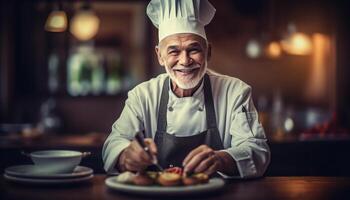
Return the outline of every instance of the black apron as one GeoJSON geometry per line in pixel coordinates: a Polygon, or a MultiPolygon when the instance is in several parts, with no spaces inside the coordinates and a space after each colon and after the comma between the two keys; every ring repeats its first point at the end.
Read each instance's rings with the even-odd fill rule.
{"type": "Polygon", "coordinates": [[[205,144],[215,150],[219,150],[223,148],[216,122],[215,111],[212,95],[211,86],[209,76],[205,73],[204,80],[204,92],[205,106],[207,126],[208,130],[204,131],[199,134],[191,136],[181,137],[177,137],[173,135],[166,132],[167,122],[167,115],[169,95],[169,77],[167,77],[164,83],[162,90],[160,104],[158,113],[158,117],[157,130],[154,139],[158,149],[158,161],[160,165],[164,168],[175,166],[182,167],[182,163],[184,159],[192,150],[201,145],[205,144]]]}

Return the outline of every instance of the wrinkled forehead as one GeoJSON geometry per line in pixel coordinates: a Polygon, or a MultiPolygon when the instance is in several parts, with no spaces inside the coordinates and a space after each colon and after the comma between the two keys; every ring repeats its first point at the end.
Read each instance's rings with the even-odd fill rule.
{"type": "Polygon", "coordinates": [[[207,46],[207,41],[203,38],[202,37],[195,34],[187,33],[178,33],[180,34],[175,34],[168,36],[162,40],[161,41],[159,44],[159,48],[162,49],[166,49],[170,46],[186,47],[190,46],[197,45],[203,48],[204,50],[207,46]]]}

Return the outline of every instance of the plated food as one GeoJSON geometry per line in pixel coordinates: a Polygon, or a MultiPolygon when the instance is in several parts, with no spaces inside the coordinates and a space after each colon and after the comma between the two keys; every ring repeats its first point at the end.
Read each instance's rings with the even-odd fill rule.
{"type": "Polygon", "coordinates": [[[125,172],[119,175],[116,180],[120,183],[130,184],[142,186],[149,186],[154,185],[167,186],[167,187],[184,185],[185,186],[201,184],[208,183],[209,179],[208,175],[201,173],[197,173],[190,175],[184,174],[182,168],[176,167],[166,169],[162,172],[158,172],[150,171],[136,173],[129,172],[125,172]]]}

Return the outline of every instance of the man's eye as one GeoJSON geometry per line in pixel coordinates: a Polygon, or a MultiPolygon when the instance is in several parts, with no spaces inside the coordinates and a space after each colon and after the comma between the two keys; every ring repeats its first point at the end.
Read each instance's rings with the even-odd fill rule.
{"type": "Polygon", "coordinates": [[[195,49],[190,49],[189,52],[192,53],[197,53],[201,52],[201,49],[193,48],[195,49]]]}
{"type": "Polygon", "coordinates": [[[178,51],[174,50],[173,51],[169,51],[168,54],[171,55],[177,55],[178,53],[178,51]]]}

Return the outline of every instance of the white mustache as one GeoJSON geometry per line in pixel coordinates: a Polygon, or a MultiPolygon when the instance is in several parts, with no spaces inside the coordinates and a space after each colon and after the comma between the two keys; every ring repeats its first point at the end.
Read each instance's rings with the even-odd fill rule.
{"type": "Polygon", "coordinates": [[[188,67],[176,66],[171,69],[173,70],[191,70],[200,68],[200,65],[196,64],[188,67]]]}

